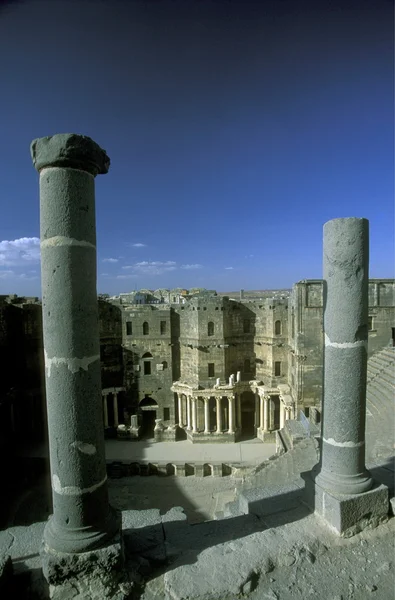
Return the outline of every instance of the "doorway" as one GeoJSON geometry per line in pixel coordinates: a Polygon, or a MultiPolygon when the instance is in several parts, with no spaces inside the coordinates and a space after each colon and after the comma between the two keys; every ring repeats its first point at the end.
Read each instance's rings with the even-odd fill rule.
{"type": "Polygon", "coordinates": [[[158,405],[156,401],[149,397],[145,397],[139,404],[140,420],[140,438],[145,440],[154,438],[155,421],[157,417],[157,411],[158,405]]]}
{"type": "Polygon", "coordinates": [[[252,439],[256,437],[256,426],[255,421],[256,405],[255,394],[250,391],[246,391],[241,394],[241,435],[240,439],[245,440],[252,439]]]}

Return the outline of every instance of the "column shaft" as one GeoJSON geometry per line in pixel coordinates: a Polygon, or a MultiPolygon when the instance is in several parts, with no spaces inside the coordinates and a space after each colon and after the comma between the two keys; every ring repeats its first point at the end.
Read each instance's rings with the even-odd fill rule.
{"type": "Polygon", "coordinates": [[[368,223],[367,219],[346,218],[329,221],[324,226],[324,257],[323,266],[324,288],[324,401],[321,470],[316,481],[323,487],[339,493],[354,494],[366,491],[372,486],[372,479],[365,467],[365,431],[368,319],[368,223]]]}
{"type": "Polygon", "coordinates": [[[285,408],[283,403],[280,399],[280,423],[279,427],[281,430],[284,426],[285,418],[285,408]]]}
{"type": "Polygon", "coordinates": [[[117,394],[115,391],[113,394],[113,401],[114,421],[114,427],[118,427],[119,423],[118,406],[118,401],[117,394]]]}
{"type": "Polygon", "coordinates": [[[96,241],[94,175],[108,171],[109,160],[104,151],[88,137],[71,134],[62,134],[36,140],[30,145],[33,162],[40,175],[40,219],[43,328],[51,476],[53,499],[53,514],[45,526],[44,539],[49,548],[62,552],[84,552],[102,545],[115,534],[118,526],[109,508],[104,446],[96,276],[96,241]]]}
{"type": "Polygon", "coordinates": [[[182,416],[182,396],[181,394],[177,394],[178,398],[178,423],[181,428],[183,423],[182,416]]]}
{"type": "Polygon", "coordinates": [[[192,428],[194,433],[198,432],[197,431],[197,402],[196,398],[192,398],[192,428]]]}
{"type": "Polygon", "coordinates": [[[264,430],[264,397],[260,395],[259,394],[260,406],[260,421],[259,425],[260,429],[264,430]]]}
{"type": "Polygon", "coordinates": [[[264,410],[263,423],[263,427],[264,431],[269,431],[270,427],[270,417],[269,419],[270,411],[270,406],[269,401],[270,403],[270,398],[268,397],[264,397],[264,410]]]}
{"type": "Polygon", "coordinates": [[[191,424],[191,397],[189,396],[186,397],[187,403],[187,430],[189,430],[190,431],[192,429],[191,424]]]}
{"type": "Polygon", "coordinates": [[[209,433],[210,432],[209,425],[209,398],[204,398],[204,418],[205,422],[204,427],[204,431],[205,433],[209,433]]]}
{"type": "Polygon", "coordinates": [[[228,433],[233,434],[234,432],[234,396],[230,396],[228,399],[229,412],[229,416],[228,421],[229,421],[228,426],[228,433]]]}
{"type": "Polygon", "coordinates": [[[216,397],[216,417],[217,433],[221,433],[222,431],[222,422],[221,401],[221,397],[216,397]]]}
{"type": "Polygon", "coordinates": [[[109,423],[108,422],[108,413],[107,398],[107,394],[103,394],[103,408],[104,426],[107,427],[108,427],[109,423]]]}

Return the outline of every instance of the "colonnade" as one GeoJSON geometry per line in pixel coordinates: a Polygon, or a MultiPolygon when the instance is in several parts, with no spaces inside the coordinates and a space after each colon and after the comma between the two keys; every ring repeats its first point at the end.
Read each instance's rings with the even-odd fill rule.
{"type": "Polygon", "coordinates": [[[110,388],[102,390],[102,394],[103,414],[104,428],[109,427],[108,408],[108,396],[111,394],[113,397],[113,422],[112,427],[118,427],[119,423],[118,395],[119,391],[123,391],[123,388],[110,388]]]}
{"type": "MultiPolygon", "coordinates": [[[[237,429],[241,429],[242,425],[241,406],[241,393],[237,393],[226,396],[224,395],[196,396],[182,392],[177,392],[178,410],[178,425],[193,433],[204,432],[205,434],[214,433],[221,433],[225,431],[233,435],[237,429]],[[214,431],[210,426],[210,398],[215,399],[215,408],[216,422],[214,431]],[[200,425],[201,417],[198,408],[198,402],[204,402],[203,419],[202,427],[200,425]],[[225,407],[223,399],[227,400],[225,407]]],[[[255,419],[256,427],[264,432],[270,432],[275,428],[274,421],[274,412],[272,408],[272,399],[270,395],[256,394],[256,414],[255,419]]],[[[280,430],[284,427],[286,421],[292,418],[292,407],[285,404],[280,399],[280,430]]]]}
{"type": "Polygon", "coordinates": [[[202,428],[205,434],[211,433],[210,422],[210,399],[215,398],[215,410],[216,418],[215,433],[221,433],[225,430],[230,434],[234,434],[237,426],[241,425],[240,395],[220,396],[195,396],[182,393],[177,393],[178,399],[178,423],[180,427],[185,427],[187,431],[191,431],[197,434],[202,428]],[[203,400],[204,406],[203,416],[204,418],[203,428],[200,427],[198,409],[198,402],[203,400]],[[223,398],[227,398],[227,406],[223,406],[223,398]],[[183,395],[185,399],[183,402],[183,395]]]}

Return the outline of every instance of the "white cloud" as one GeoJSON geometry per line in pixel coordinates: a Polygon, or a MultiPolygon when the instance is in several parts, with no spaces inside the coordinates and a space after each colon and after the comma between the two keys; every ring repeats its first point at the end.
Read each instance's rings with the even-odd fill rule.
{"type": "Polygon", "coordinates": [[[143,261],[135,264],[133,268],[136,272],[149,275],[160,275],[166,272],[172,271],[176,269],[176,261],[164,261],[166,262],[158,261],[143,261]]]}
{"type": "Polygon", "coordinates": [[[137,275],[135,274],[130,274],[126,275],[119,275],[115,278],[120,279],[128,279],[137,277],[137,275]]]}
{"type": "Polygon", "coordinates": [[[102,262],[107,263],[117,263],[118,261],[118,259],[114,258],[106,258],[102,260],[102,262]]]}
{"type": "Polygon", "coordinates": [[[39,262],[40,258],[40,239],[36,237],[29,238],[25,237],[17,239],[0,241],[0,266],[23,266],[30,262],[39,262]]]}
{"type": "Polygon", "coordinates": [[[231,266],[229,267],[225,267],[225,270],[232,270],[235,268],[231,266]]]}
{"type": "Polygon", "coordinates": [[[11,270],[0,270],[0,279],[10,279],[14,280],[14,281],[19,279],[28,280],[34,280],[38,279],[38,276],[32,276],[25,273],[15,273],[15,271],[11,270]]]}
{"type": "Polygon", "coordinates": [[[146,247],[146,244],[140,243],[136,243],[132,244],[132,247],[140,248],[141,247],[146,247]]]}
{"type": "Polygon", "coordinates": [[[181,265],[181,269],[191,270],[194,269],[199,269],[203,267],[203,265],[199,264],[184,264],[186,265],[181,265]]]}

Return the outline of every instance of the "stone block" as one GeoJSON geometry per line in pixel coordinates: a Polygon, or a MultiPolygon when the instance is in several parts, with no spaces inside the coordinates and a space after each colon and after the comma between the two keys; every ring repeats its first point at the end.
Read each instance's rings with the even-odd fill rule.
{"type": "Polygon", "coordinates": [[[342,537],[350,537],[366,529],[374,528],[388,520],[389,504],[388,488],[383,485],[375,484],[371,490],[359,494],[349,495],[330,492],[310,480],[306,480],[305,499],[306,503],[317,515],[321,517],[332,530],[342,537]]]}
{"type": "Polygon", "coordinates": [[[212,469],[212,476],[217,477],[222,477],[223,473],[223,467],[222,463],[211,463],[212,469]]]}
{"type": "Polygon", "coordinates": [[[43,541],[40,552],[43,574],[49,585],[50,598],[54,600],[64,600],[72,591],[75,595],[93,600],[126,600],[130,595],[133,585],[124,569],[124,557],[122,540],[121,536],[116,536],[115,540],[107,546],[83,553],[65,553],[54,551],[43,541]]]}
{"type": "Polygon", "coordinates": [[[266,516],[280,512],[289,510],[296,507],[300,504],[303,493],[303,482],[301,479],[300,482],[293,482],[276,487],[272,486],[266,488],[254,488],[243,491],[240,495],[238,500],[239,504],[239,509],[241,514],[253,514],[260,517],[266,516]]]}
{"type": "Polygon", "coordinates": [[[175,475],[179,477],[185,477],[186,475],[186,468],[185,463],[176,463],[175,466],[175,475]]]}
{"type": "Polygon", "coordinates": [[[195,477],[204,477],[205,473],[204,472],[204,463],[195,462],[195,477]]]}

